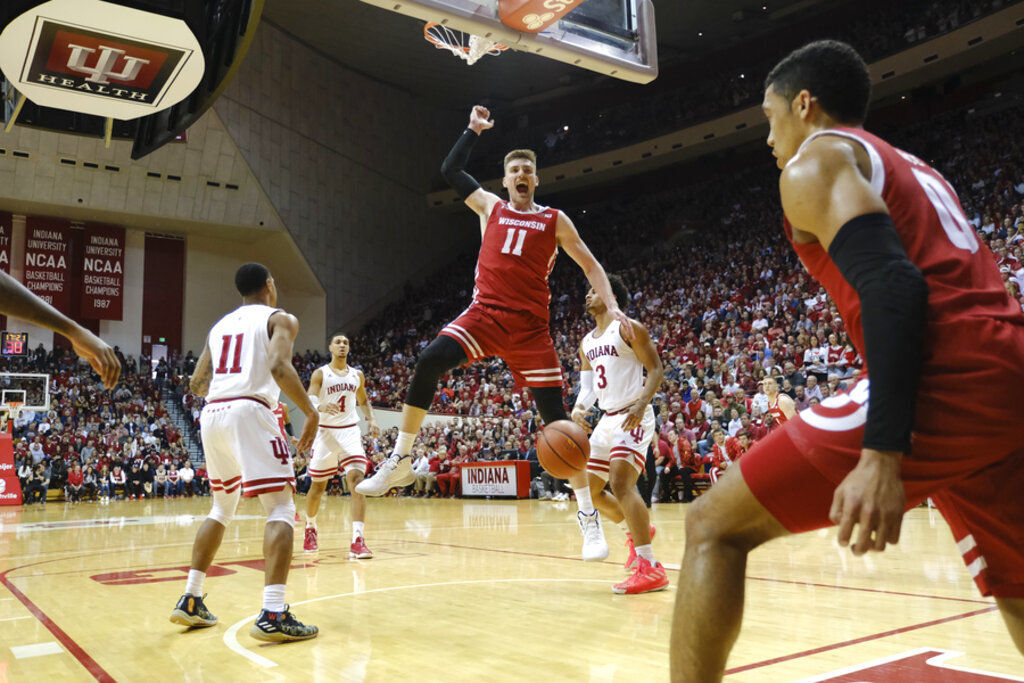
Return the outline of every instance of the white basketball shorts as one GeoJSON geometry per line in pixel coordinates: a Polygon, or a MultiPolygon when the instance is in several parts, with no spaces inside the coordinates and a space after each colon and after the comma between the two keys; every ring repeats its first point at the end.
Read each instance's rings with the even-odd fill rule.
{"type": "Polygon", "coordinates": [[[289,448],[280,431],[277,418],[271,409],[256,398],[236,398],[210,402],[204,407],[200,418],[201,434],[209,476],[211,491],[231,493],[241,486],[243,496],[248,497],[295,487],[294,470],[289,448]]]}
{"type": "Polygon", "coordinates": [[[326,481],[335,475],[340,467],[344,473],[354,469],[366,473],[368,463],[363,446],[361,433],[358,426],[354,424],[340,427],[320,426],[312,447],[312,455],[308,468],[311,479],[315,481],[326,481]]]}
{"type": "Polygon", "coordinates": [[[615,413],[607,413],[601,418],[590,437],[591,452],[587,470],[603,480],[608,480],[610,472],[610,460],[618,458],[628,459],[639,474],[643,472],[648,448],[655,434],[656,424],[653,407],[648,404],[640,425],[629,432],[623,430],[622,425],[628,416],[627,412],[615,413]]]}

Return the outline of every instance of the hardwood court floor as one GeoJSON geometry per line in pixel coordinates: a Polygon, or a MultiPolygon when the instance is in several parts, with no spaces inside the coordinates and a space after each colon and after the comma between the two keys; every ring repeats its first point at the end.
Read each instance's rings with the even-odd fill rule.
{"type": "MultiPolygon", "coordinates": [[[[0,680],[213,680],[514,680],[667,681],[667,651],[675,590],[638,596],[614,596],[609,587],[624,576],[622,533],[606,523],[612,554],[606,563],[581,563],[574,504],[532,501],[459,501],[392,499],[370,501],[367,541],[377,556],[369,561],[347,560],[349,533],[343,525],[349,499],[331,497],[320,515],[322,549],[316,559],[302,556],[300,534],[287,597],[300,619],[320,625],[321,637],[311,642],[266,646],[246,633],[260,605],[262,517],[258,501],[243,500],[206,585],[207,602],[222,623],[210,629],[185,632],[167,619],[183,587],[191,542],[210,499],[33,507],[0,511],[0,680]]],[[[833,531],[776,541],[753,554],[749,567],[747,622],[729,663],[729,681],[832,680],[823,674],[924,648],[962,652],[945,660],[945,665],[1002,674],[978,679],[952,669],[944,680],[1023,680],[1024,667],[991,600],[979,597],[942,519],[935,512],[920,508],[907,515],[901,546],[874,557],[856,558],[835,546],[833,531]]],[[[656,554],[671,567],[679,566],[687,505],[655,506],[656,554]]],[[[932,681],[939,677],[905,668],[898,674],[862,680],[932,681]]],[[[906,666],[924,666],[922,654],[906,666]]]]}

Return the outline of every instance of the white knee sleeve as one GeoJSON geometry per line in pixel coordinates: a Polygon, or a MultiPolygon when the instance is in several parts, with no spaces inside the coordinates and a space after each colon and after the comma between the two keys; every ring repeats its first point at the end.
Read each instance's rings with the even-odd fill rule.
{"type": "Polygon", "coordinates": [[[225,493],[221,491],[214,491],[212,508],[207,517],[227,527],[232,520],[240,498],[241,492],[239,487],[231,493],[225,493]]]}
{"type": "Polygon", "coordinates": [[[296,509],[293,500],[292,492],[288,487],[283,490],[259,495],[259,499],[267,513],[267,522],[282,522],[287,523],[291,526],[294,526],[296,509]]]}

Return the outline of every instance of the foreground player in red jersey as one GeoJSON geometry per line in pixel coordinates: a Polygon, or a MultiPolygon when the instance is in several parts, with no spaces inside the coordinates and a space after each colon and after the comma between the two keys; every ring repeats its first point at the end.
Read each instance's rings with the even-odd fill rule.
{"type": "MultiPolygon", "coordinates": [[[[560,247],[578,264],[607,308],[609,319],[622,322],[624,338],[632,340],[632,327],[615,300],[605,272],[581,238],[571,220],[561,211],[534,203],[534,195],[538,182],[535,154],[529,150],[514,150],[505,156],[503,185],[508,190],[508,202],[485,190],[464,169],[479,133],[493,126],[488,109],[477,105],[471,112],[470,123],[443,164],[441,171],[480,219],[482,241],[477,267],[472,304],[456,319],[443,328],[438,337],[420,354],[403,409],[401,426],[394,453],[381,465],[376,474],[357,485],[356,492],[379,497],[393,487],[413,482],[410,451],[433,398],[440,375],[464,363],[497,355],[506,361],[517,384],[530,387],[540,415],[546,424],[568,418],[561,392],[563,381],[561,367],[549,330],[549,307],[551,296],[547,280],[560,247]]],[[[579,521],[584,535],[584,560],[599,560],[607,556],[608,551],[591,498],[585,471],[571,479],[580,509],[579,521]]]]}
{"type": "Polygon", "coordinates": [[[780,536],[838,524],[838,541],[858,555],[898,542],[903,513],[930,495],[949,524],[969,571],[983,595],[994,596],[1016,645],[1024,653],[1024,472],[1024,415],[1019,406],[1019,390],[1024,384],[1024,315],[1004,291],[992,254],[976,238],[950,185],[927,164],[862,130],[871,88],[866,64],[850,46],[822,40],[793,52],[769,73],[763,106],[772,128],[768,140],[781,169],[780,189],[788,236],[806,268],[829,291],[869,372],[848,391],[801,412],[760,441],[687,513],[686,550],[680,573],[671,648],[672,678],[677,681],[718,681],[741,627],[746,557],[756,546],[780,536]],[[949,401],[951,385],[967,393],[969,401],[949,401]]]}

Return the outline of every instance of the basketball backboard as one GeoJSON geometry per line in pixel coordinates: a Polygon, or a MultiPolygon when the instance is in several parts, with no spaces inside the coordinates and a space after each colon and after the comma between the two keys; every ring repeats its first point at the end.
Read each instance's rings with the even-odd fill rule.
{"type": "Polygon", "coordinates": [[[621,79],[641,83],[651,82],[658,74],[655,18],[652,0],[586,0],[561,20],[539,33],[518,32],[503,24],[499,17],[498,0],[362,0],[371,5],[475,35],[506,45],[513,49],[564,62],[621,79]]]}
{"type": "Polygon", "coordinates": [[[33,373],[5,373],[0,373],[0,406],[4,406],[11,402],[21,403],[20,409],[25,410],[48,411],[50,406],[49,383],[50,378],[49,374],[33,373]]]}

